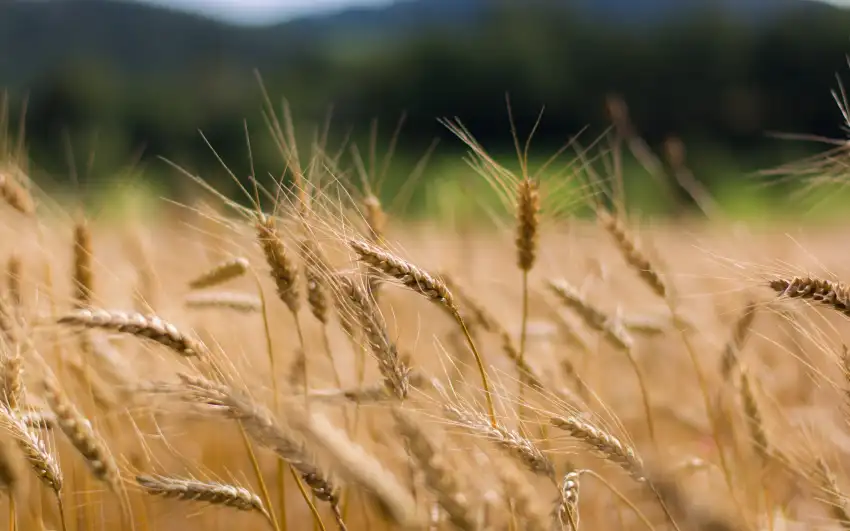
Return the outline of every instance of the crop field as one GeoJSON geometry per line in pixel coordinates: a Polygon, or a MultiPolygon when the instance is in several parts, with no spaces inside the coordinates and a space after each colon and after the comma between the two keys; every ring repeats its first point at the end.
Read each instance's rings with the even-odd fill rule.
{"type": "MultiPolygon", "coordinates": [[[[468,172],[488,185],[497,199],[493,219],[451,227],[445,218],[410,222],[385,211],[371,186],[378,178],[374,163],[345,167],[321,142],[299,151],[287,126],[271,128],[287,168],[285,179],[249,178],[234,198],[221,195],[202,178],[176,167],[169,170],[194,185],[198,200],[105,219],[35,187],[22,154],[6,147],[0,168],[0,256],[4,263],[0,316],[0,481],[4,493],[0,513],[13,530],[371,529],[558,530],[601,529],[757,530],[850,529],[847,411],[850,383],[847,346],[850,290],[838,281],[850,276],[844,245],[849,231],[839,223],[748,225],[717,217],[700,191],[690,191],[707,216],[643,222],[626,210],[619,176],[580,158],[570,166],[570,195],[543,168],[496,162],[458,122],[447,124],[469,148],[468,172]]],[[[840,151],[829,165],[808,161],[835,182],[840,151]]]]}

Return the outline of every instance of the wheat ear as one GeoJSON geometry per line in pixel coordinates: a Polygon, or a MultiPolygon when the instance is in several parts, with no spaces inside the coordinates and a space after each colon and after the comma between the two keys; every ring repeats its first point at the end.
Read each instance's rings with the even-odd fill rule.
{"type": "Polygon", "coordinates": [[[559,499],[554,514],[554,523],[562,529],[570,531],[578,531],[579,525],[579,513],[580,477],[580,471],[573,470],[566,474],[561,482],[559,490],[560,494],[559,499]]]}
{"type": "Polygon", "coordinates": [[[409,376],[410,370],[400,359],[395,343],[391,340],[383,316],[372,298],[360,284],[348,277],[338,275],[337,280],[341,292],[345,297],[353,314],[353,320],[358,323],[378,364],[379,369],[389,388],[401,401],[407,397],[409,390],[409,376]]]}
{"type": "Polygon", "coordinates": [[[60,324],[90,328],[110,330],[145,338],[163,345],[183,356],[189,357],[202,355],[208,352],[206,346],[200,341],[182,332],[173,325],[154,315],[98,309],[81,309],[60,317],[58,321],[60,324]]]}
{"type": "Polygon", "coordinates": [[[340,509],[339,490],[332,480],[319,469],[305,444],[297,439],[280,425],[269,410],[227,386],[187,374],[179,374],[188,392],[186,396],[190,401],[208,405],[229,417],[240,422],[250,437],[260,445],[270,449],[295,469],[317,498],[328,503],[340,529],[346,529],[340,509]]]}
{"type": "Polygon", "coordinates": [[[56,423],[87,463],[94,477],[103,482],[114,492],[118,492],[118,485],[120,477],[120,472],[117,465],[103,440],[94,432],[90,421],[86,419],[59,387],[55,381],[48,379],[45,383],[45,399],[56,417],[56,423]]]}
{"type": "Polygon", "coordinates": [[[23,453],[27,462],[40,480],[58,495],[63,485],[63,476],[58,463],[48,450],[42,439],[29,429],[25,423],[15,416],[14,412],[4,405],[0,405],[0,428],[4,429],[9,433],[23,453]]]}
{"type": "Polygon", "coordinates": [[[329,319],[331,302],[328,294],[327,275],[330,269],[316,241],[312,239],[306,238],[299,242],[299,251],[303,265],[307,288],[307,300],[312,314],[322,325],[327,325],[329,319]]]}
{"type": "Polygon", "coordinates": [[[763,421],[760,407],[753,392],[751,382],[747,371],[742,371],[740,378],[740,395],[743,409],[746,419],[748,431],[752,440],[755,451],[762,459],[767,459],[770,451],[767,435],[764,429],[763,421]]]}
{"type": "Polygon", "coordinates": [[[756,306],[754,302],[749,302],[742,313],[736,321],[731,338],[727,342],[725,346],[721,361],[721,374],[724,380],[728,380],[731,376],[736,367],[740,366],[740,353],[747,339],[748,335],[756,314],[756,306]]]}
{"type": "MultiPolygon", "coordinates": [[[[35,214],[35,204],[29,192],[12,176],[12,172],[8,169],[0,169],[0,196],[6,203],[19,212],[28,216],[35,214]]],[[[18,169],[15,173],[21,173],[18,169]]]]}
{"type": "Polygon", "coordinates": [[[279,297],[287,306],[293,314],[297,313],[300,307],[298,287],[298,270],[278,233],[273,218],[260,214],[255,224],[257,238],[267,263],[279,297]]]}
{"type": "Polygon", "coordinates": [[[847,499],[839,487],[837,480],[825,461],[821,458],[817,458],[816,462],[817,474],[822,488],[826,494],[830,509],[833,516],[839,523],[843,529],[850,530],[850,510],[847,505],[847,499]]]}
{"type": "Polygon", "coordinates": [[[641,482],[645,481],[644,466],[634,449],[625,444],[613,435],[577,417],[554,417],[550,419],[551,424],[565,431],[573,437],[579,440],[594,450],[602,457],[618,465],[631,475],[634,479],[641,482]]]}
{"type": "Polygon", "coordinates": [[[661,298],[665,298],[667,293],[667,286],[658,271],[642,251],[637,246],[632,235],[627,230],[620,220],[603,210],[598,210],[597,215],[603,228],[612,236],[619,250],[628,264],[637,271],[642,280],[661,298]]]}
{"type": "Polygon", "coordinates": [[[243,511],[252,511],[260,513],[267,521],[271,522],[271,518],[259,497],[243,487],[215,482],[206,482],[188,478],[180,478],[158,475],[154,476],[140,475],[135,478],[137,482],[148,494],[185,501],[196,501],[228,507],[243,511]]]}
{"type": "Polygon", "coordinates": [[[781,296],[792,298],[811,299],[845,314],[850,315],[850,289],[841,283],[829,280],[810,277],[795,277],[791,279],[781,278],[770,281],[769,286],[781,296]]]}
{"type": "Polygon", "coordinates": [[[357,239],[348,239],[347,243],[358,255],[359,260],[371,266],[385,275],[395,279],[413,291],[449,311],[463,331],[469,346],[474,356],[481,379],[491,423],[495,425],[497,421],[489,380],[484,365],[483,360],[455,303],[451,292],[443,281],[434,277],[424,270],[405,260],[367,242],[357,239]]]}
{"type": "Polygon", "coordinates": [[[260,298],[250,293],[225,291],[218,291],[214,292],[206,292],[194,293],[187,295],[184,301],[187,308],[196,309],[217,308],[233,310],[239,312],[247,313],[260,312],[262,305],[260,298]]]}
{"type": "Polygon", "coordinates": [[[245,274],[249,267],[249,263],[247,259],[240,257],[234,257],[221,262],[215,265],[192,280],[188,284],[191,289],[203,289],[216,286],[240,277],[245,274]]]}
{"type": "Polygon", "coordinates": [[[4,357],[2,363],[2,386],[3,394],[2,399],[12,411],[17,411],[20,405],[20,401],[23,393],[23,380],[22,376],[23,370],[20,349],[16,344],[11,350],[11,352],[4,357]]]}

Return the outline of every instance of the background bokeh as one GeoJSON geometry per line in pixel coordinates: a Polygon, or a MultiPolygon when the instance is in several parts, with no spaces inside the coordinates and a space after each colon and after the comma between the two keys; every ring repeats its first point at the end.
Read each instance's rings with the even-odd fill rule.
{"type": "MultiPolygon", "coordinates": [[[[581,141],[588,145],[612,124],[605,102],[618,95],[627,105],[633,126],[663,160],[664,142],[672,136],[684,140],[690,168],[717,198],[740,214],[764,214],[763,194],[788,195],[788,184],[766,187],[751,174],[823,150],[823,143],[776,139],[771,133],[797,133],[842,138],[842,116],[830,93],[846,70],[846,55],[850,48],[850,9],[810,0],[523,0],[409,0],[311,13],[303,8],[295,15],[248,24],[176,10],[173,6],[117,1],[0,1],[0,86],[8,89],[12,117],[26,109],[26,137],[38,182],[69,186],[69,143],[83,189],[107,189],[130,173],[142,188],[179,197],[188,182],[160,160],[161,156],[186,167],[228,192],[232,186],[199,131],[238,176],[250,172],[242,121],[247,121],[258,175],[280,175],[284,165],[263,121],[259,73],[278,113],[284,96],[289,102],[304,150],[330,113],[332,145],[357,144],[368,163],[372,125],[377,125],[376,158],[386,153],[398,121],[405,117],[395,158],[381,194],[398,196],[414,165],[436,138],[441,140],[405,205],[408,216],[434,210],[431,197],[465,193],[453,183],[469,173],[458,156],[464,148],[436,119],[458,116],[488,149],[513,156],[505,97],[509,93],[518,130],[526,135],[542,107],[546,109],[531,154],[543,158],[581,131],[581,141]]],[[[626,161],[624,174],[642,208],[649,213],[673,213],[688,197],[680,190],[639,192],[660,185],[639,165],[626,161]]],[[[216,14],[215,3],[194,3],[201,13],[216,14]]]]}

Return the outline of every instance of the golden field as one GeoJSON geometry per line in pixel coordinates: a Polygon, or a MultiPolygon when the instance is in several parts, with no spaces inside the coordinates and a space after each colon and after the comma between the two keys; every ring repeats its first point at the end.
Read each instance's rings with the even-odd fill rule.
{"type": "Polygon", "coordinates": [[[7,262],[0,309],[3,345],[0,474],[5,493],[0,511],[16,529],[400,529],[850,529],[846,497],[848,362],[844,344],[850,291],[837,281],[850,276],[841,244],[848,233],[842,225],[749,227],[724,221],[638,222],[607,213],[592,193],[585,202],[598,211],[598,221],[547,214],[547,188],[532,175],[513,175],[467,138],[477,170],[501,193],[516,218],[503,220],[499,229],[406,223],[384,214],[370,192],[352,193],[321,153],[305,166],[284,148],[297,193],[276,191],[273,180],[246,195],[248,208],[208,193],[196,205],[163,207],[158,214],[105,222],[34,193],[23,169],[10,163],[3,171],[0,254],[7,262]]]}

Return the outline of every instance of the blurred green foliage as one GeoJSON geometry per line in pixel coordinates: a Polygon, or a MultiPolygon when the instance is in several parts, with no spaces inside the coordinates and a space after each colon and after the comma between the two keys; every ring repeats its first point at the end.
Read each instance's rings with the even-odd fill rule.
{"type": "MultiPolygon", "coordinates": [[[[13,113],[27,105],[27,139],[36,167],[61,182],[68,175],[64,139],[69,138],[81,162],[96,154],[86,174],[94,183],[108,179],[127,165],[138,165],[156,189],[179,195],[186,181],[157,157],[175,161],[214,183],[233,189],[199,131],[240,178],[250,172],[242,120],[247,120],[257,175],[280,175],[284,165],[263,121],[261,92],[253,71],[259,68],[278,113],[282,94],[290,101],[305,151],[333,105],[333,145],[347,136],[362,147],[368,140],[371,120],[381,123],[378,146],[387,146],[396,120],[407,113],[399,154],[384,191],[389,196],[400,190],[416,159],[436,137],[442,137],[437,160],[421,181],[408,213],[445,206],[450,196],[463,204],[466,190],[451,178],[469,170],[455,162],[463,148],[435,119],[458,116],[484,145],[498,153],[512,153],[504,94],[509,93],[519,131],[529,131],[541,107],[547,108],[534,142],[535,151],[548,152],[586,128],[581,141],[589,143],[609,126],[604,100],[617,93],[628,103],[632,120],[654,149],[672,134],[683,138],[689,147],[689,164],[712,191],[734,199],[742,174],[789,160],[817,147],[768,139],[765,132],[780,131],[839,136],[841,117],[829,92],[846,63],[850,11],[801,1],[799,9],[790,9],[765,20],[742,19],[709,11],[652,25],[592,20],[568,9],[494,2],[487,15],[472,21],[425,25],[417,30],[376,33],[315,30],[307,23],[260,29],[237,28],[139,5],[78,2],[73,23],[52,27],[33,10],[63,9],[35,2],[38,8],[12,2],[8,17],[0,16],[0,47],[15,52],[0,60],[0,84],[11,87],[13,113]]],[[[648,211],[662,211],[668,208],[642,170],[627,171],[631,189],[648,211]]]]}

